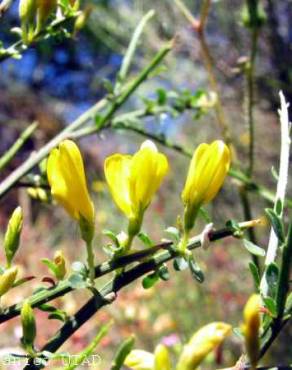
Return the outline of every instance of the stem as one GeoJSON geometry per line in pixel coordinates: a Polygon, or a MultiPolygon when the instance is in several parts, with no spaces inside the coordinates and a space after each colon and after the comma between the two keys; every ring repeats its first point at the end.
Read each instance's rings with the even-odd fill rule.
{"type": "Polygon", "coordinates": [[[183,236],[179,244],[179,249],[180,253],[184,256],[186,255],[186,251],[188,247],[189,233],[189,231],[185,230],[184,231],[183,236]]]}
{"type": "Polygon", "coordinates": [[[154,10],[150,10],[146,15],[144,15],[135,30],[132,37],[126,53],[123,59],[123,60],[118,76],[118,80],[115,86],[115,93],[118,93],[122,84],[126,78],[132,62],[139,42],[140,38],[147,23],[150,19],[154,16],[155,12],[154,10]]]}
{"type": "Polygon", "coordinates": [[[15,142],[0,159],[0,171],[11,161],[16,154],[37,128],[37,123],[33,123],[26,128],[15,142]]]}
{"type": "Polygon", "coordinates": [[[254,168],[254,148],[255,142],[254,131],[254,109],[253,111],[254,103],[254,80],[255,64],[256,60],[258,39],[260,27],[259,17],[258,0],[246,0],[246,4],[249,18],[250,35],[251,41],[250,55],[249,60],[245,67],[245,71],[247,86],[247,92],[246,96],[247,104],[247,113],[246,118],[248,126],[249,132],[249,163],[247,173],[251,178],[254,168]]]}
{"type": "MultiPolygon", "coordinates": [[[[66,322],[56,334],[42,349],[42,351],[56,352],[67,340],[75,332],[97,312],[102,307],[112,302],[112,296],[115,296],[118,291],[149,272],[154,271],[162,264],[167,262],[178,256],[180,252],[170,249],[157,254],[147,261],[143,262],[120,275],[116,276],[113,280],[108,283],[100,290],[98,294],[93,297],[72,317],[66,321],[66,322]]],[[[231,229],[226,228],[217,232],[215,231],[210,233],[209,237],[211,242],[232,235],[231,229]]],[[[188,248],[189,250],[200,247],[200,237],[194,237],[189,241],[188,248]]],[[[34,370],[43,368],[43,365],[38,365],[30,364],[25,367],[25,370],[34,370]]]]}
{"type": "Polygon", "coordinates": [[[251,50],[250,57],[248,65],[245,70],[246,77],[247,83],[247,117],[249,132],[249,164],[247,172],[248,176],[252,176],[254,168],[254,147],[255,145],[254,112],[253,108],[254,104],[254,79],[255,63],[257,51],[257,46],[258,36],[259,32],[257,26],[251,30],[251,50]]]}
{"type": "Polygon", "coordinates": [[[211,4],[211,0],[204,0],[201,7],[200,16],[200,27],[203,29],[205,29],[205,27],[209,13],[209,11],[211,4]]]}
{"type": "MultiPolygon", "coordinates": [[[[245,187],[244,186],[240,188],[239,189],[239,194],[240,196],[243,209],[244,218],[247,219],[252,219],[252,212],[247,192],[245,187]]],[[[253,243],[257,245],[257,240],[255,232],[255,230],[251,228],[247,231],[249,239],[252,243],[253,243]]],[[[259,257],[252,254],[251,255],[252,260],[257,267],[260,273],[260,270],[261,272],[259,257]]]]}
{"type": "Polygon", "coordinates": [[[94,257],[92,242],[88,242],[86,243],[87,253],[87,260],[89,271],[89,277],[90,281],[94,287],[95,272],[94,257]]]}
{"type": "MultiPolygon", "coordinates": [[[[69,135],[86,122],[90,120],[102,109],[110,102],[106,99],[103,99],[80,116],[70,125],[68,126],[42,148],[34,155],[29,158],[3,181],[0,185],[0,198],[17,182],[44,158],[48,155],[50,151],[62,141],[71,136],[69,135]]],[[[146,66],[134,80],[126,86],[122,93],[112,102],[108,110],[98,123],[96,126],[96,133],[104,127],[105,127],[114,114],[125,102],[133,93],[138,88],[142,82],[148,78],[150,74],[171,50],[173,46],[173,42],[170,42],[158,52],[148,66],[146,66]]]]}
{"type": "MultiPolygon", "coordinates": [[[[138,252],[131,253],[103,263],[95,267],[95,277],[96,279],[109,273],[133,263],[141,261],[148,257],[152,257],[155,253],[162,250],[162,257],[168,258],[175,254],[168,249],[174,244],[170,241],[162,243],[138,252]]],[[[49,288],[36,293],[29,298],[28,298],[30,305],[34,308],[66,294],[74,290],[67,279],[58,283],[56,287],[49,288]]],[[[19,315],[22,307],[22,301],[5,309],[0,314],[0,324],[9,320],[19,315]]],[[[214,242],[214,241],[234,235],[234,230],[230,228],[224,228],[222,229],[210,232],[209,237],[210,241],[214,242]]],[[[188,248],[191,250],[201,247],[201,235],[189,239],[188,248]]],[[[244,230],[256,226],[257,222],[244,222],[239,225],[244,230]]]]}
{"type": "MultiPolygon", "coordinates": [[[[291,141],[289,136],[290,132],[290,126],[288,112],[288,105],[282,92],[280,92],[281,107],[279,111],[280,120],[281,126],[281,145],[280,162],[279,179],[278,179],[276,196],[274,209],[277,214],[277,209],[276,205],[279,200],[282,204],[281,211],[277,216],[282,217],[283,210],[288,179],[289,163],[290,145],[291,141]]],[[[270,236],[266,257],[265,264],[266,268],[275,260],[277,252],[278,246],[278,239],[272,227],[271,229],[270,236]]],[[[266,275],[264,272],[261,282],[260,287],[262,295],[265,297],[268,295],[268,290],[269,288],[266,279],[266,275]]]]}
{"type": "Polygon", "coordinates": [[[215,105],[215,111],[216,117],[224,139],[227,144],[231,147],[231,137],[228,126],[225,116],[223,106],[220,95],[219,87],[217,81],[213,68],[214,63],[208,46],[205,37],[204,30],[209,12],[210,6],[210,0],[204,0],[201,9],[200,20],[198,21],[191,13],[182,0],[175,0],[176,4],[182,13],[186,18],[193,28],[197,33],[201,49],[202,56],[204,65],[207,72],[209,83],[212,89],[217,95],[217,99],[215,105]]]}
{"type": "MultiPolygon", "coordinates": [[[[76,14],[68,16],[65,18],[59,19],[54,21],[47,27],[42,30],[36,35],[34,37],[34,42],[41,40],[42,38],[47,36],[51,31],[55,31],[62,27],[65,24],[71,20],[75,19],[79,14],[80,13],[76,13],[76,14]]],[[[26,45],[23,41],[24,40],[20,40],[15,43],[9,47],[3,52],[0,55],[0,63],[11,57],[12,57],[16,54],[20,54],[20,53],[25,51],[30,47],[34,45],[32,42],[30,45],[26,45]]]]}
{"type": "Polygon", "coordinates": [[[106,105],[107,101],[105,98],[97,103],[92,107],[81,115],[70,125],[66,127],[55,137],[44,146],[35,154],[31,155],[28,159],[6,178],[0,185],[0,198],[17,182],[25,175],[35,166],[43,159],[47,156],[52,149],[57,146],[60,142],[69,137],[71,132],[78,128],[82,125],[89,120],[99,111],[106,105]]]}
{"type": "Polygon", "coordinates": [[[282,262],[279,279],[276,298],[278,316],[278,320],[282,319],[284,313],[286,300],[289,289],[289,282],[291,266],[292,254],[292,222],[290,224],[288,232],[287,241],[283,247],[282,256],[282,262]]]}

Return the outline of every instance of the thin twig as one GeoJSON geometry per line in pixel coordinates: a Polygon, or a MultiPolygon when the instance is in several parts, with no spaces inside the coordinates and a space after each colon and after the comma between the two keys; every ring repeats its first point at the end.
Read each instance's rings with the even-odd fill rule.
{"type": "MultiPolygon", "coordinates": [[[[170,241],[168,242],[164,242],[142,251],[132,253],[128,255],[120,257],[116,259],[105,262],[95,267],[95,279],[133,263],[141,261],[149,257],[153,256],[156,252],[166,250],[165,254],[170,253],[169,249],[173,243],[170,241]]],[[[32,307],[38,307],[45,303],[64,295],[74,290],[71,285],[70,281],[66,280],[60,282],[57,286],[39,292],[28,298],[29,302],[32,307]]],[[[19,315],[23,303],[19,303],[2,310],[0,314],[0,323],[3,323],[19,315]]],[[[233,235],[234,231],[230,228],[224,228],[219,230],[211,232],[209,237],[212,242],[222,238],[233,235]]],[[[189,247],[192,250],[201,246],[200,238],[200,237],[195,237],[190,240],[189,247]]],[[[254,224],[246,223],[240,223],[241,227],[245,230],[255,225],[254,224]]]]}
{"type": "MultiPolygon", "coordinates": [[[[113,280],[108,283],[94,296],[73,316],[66,322],[56,334],[42,349],[42,351],[56,352],[73,333],[75,332],[101,308],[106,305],[112,303],[118,291],[149,272],[154,271],[160,266],[178,256],[180,253],[173,249],[169,249],[158,253],[148,260],[141,263],[120,275],[116,276],[113,280]]],[[[227,228],[221,230],[212,232],[209,235],[210,241],[214,241],[233,235],[234,230],[227,228]]],[[[201,236],[190,239],[188,246],[189,250],[200,247],[201,245],[201,236]]],[[[36,370],[45,367],[41,365],[36,365],[32,362],[25,367],[25,370],[36,370]]],[[[253,223],[246,222],[248,223],[242,223],[245,227],[252,226],[253,223]]]]}
{"type": "Polygon", "coordinates": [[[27,127],[21,134],[19,137],[11,147],[4,154],[0,159],[0,171],[9,163],[20,149],[30,137],[33,134],[37,127],[37,123],[33,123],[27,127]]]}
{"type": "Polygon", "coordinates": [[[212,89],[216,94],[217,97],[216,102],[214,107],[216,115],[217,121],[221,130],[223,138],[230,147],[231,143],[231,137],[228,126],[225,116],[218,83],[215,74],[213,70],[214,62],[205,38],[205,34],[204,30],[209,12],[210,6],[210,0],[204,0],[201,9],[200,19],[199,20],[195,18],[187,7],[182,0],[174,0],[177,6],[188,21],[196,32],[197,33],[201,49],[202,56],[205,67],[210,85],[212,89]]]}
{"type": "Polygon", "coordinates": [[[107,125],[110,120],[115,113],[142,83],[148,78],[151,73],[160,63],[170,51],[174,44],[170,42],[161,49],[147,66],[141,71],[139,75],[124,88],[122,92],[114,101],[110,101],[107,99],[103,99],[97,103],[92,107],[76,119],[72,124],[68,126],[36,153],[29,158],[3,181],[0,185],[0,198],[16,183],[44,158],[48,155],[50,151],[66,138],[70,137],[71,133],[78,129],[87,122],[95,117],[97,113],[109,105],[109,108],[96,125],[96,131],[100,130],[107,125]]]}
{"type": "Polygon", "coordinates": [[[132,62],[140,39],[144,29],[148,21],[153,17],[155,13],[154,10],[150,10],[147,14],[143,16],[143,17],[137,26],[134,32],[129,45],[126,53],[123,59],[120,70],[118,74],[118,80],[115,85],[115,94],[119,93],[119,91],[126,78],[132,62]]]}
{"type": "MultiPolygon", "coordinates": [[[[287,104],[284,96],[282,92],[280,92],[281,107],[279,111],[280,120],[281,128],[281,142],[280,165],[279,174],[274,210],[278,215],[280,217],[282,217],[285,199],[286,190],[288,181],[289,161],[291,139],[290,138],[290,125],[289,121],[288,110],[289,104],[287,104]],[[279,213],[277,203],[281,201],[281,209],[279,213]]],[[[266,268],[275,260],[277,252],[279,242],[276,234],[273,228],[271,228],[269,242],[265,262],[265,266],[266,268]]],[[[266,275],[264,272],[261,282],[260,287],[262,295],[265,297],[268,295],[268,291],[269,287],[266,279],[266,275]]]]}

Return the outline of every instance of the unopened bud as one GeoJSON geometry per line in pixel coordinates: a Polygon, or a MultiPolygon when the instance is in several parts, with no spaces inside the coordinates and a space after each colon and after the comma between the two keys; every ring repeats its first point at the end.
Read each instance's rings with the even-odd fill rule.
{"type": "Polygon", "coordinates": [[[35,33],[37,34],[41,31],[50,15],[56,10],[57,2],[56,0],[37,0],[37,24],[35,33]]]}
{"type": "Polygon", "coordinates": [[[12,286],[15,281],[18,271],[17,267],[12,267],[8,269],[1,275],[0,276],[0,297],[4,295],[12,286]]]}
{"type": "Polygon", "coordinates": [[[74,27],[74,32],[76,33],[80,31],[85,25],[90,15],[92,10],[92,6],[87,6],[84,10],[80,12],[80,13],[76,19],[74,27]]]}
{"type": "Polygon", "coordinates": [[[27,189],[27,193],[34,199],[39,200],[43,202],[48,202],[48,195],[46,191],[42,188],[41,187],[33,188],[35,187],[31,187],[27,189]]]}
{"type": "Polygon", "coordinates": [[[54,255],[55,273],[56,277],[58,280],[62,280],[65,277],[66,273],[66,261],[64,256],[63,251],[59,250],[57,251],[56,251],[54,255]]]}
{"type": "Polygon", "coordinates": [[[20,0],[19,7],[19,15],[21,23],[22,35],[23,41],[28,44],[31,40],[33,34],[34,26],[36,11],[36,0],[20,0]]]}
{"type": "Polygon", "coordinates": [[[10,267],[12,261],[17,251],[19,246],[20,236],[22,228],[23,222],[23,215],[21,207],[17,207],[12,214],[8,224],[4,239],[4,246],[7,263],[7,266],[10,267]]]}
{"type": "Polygon", "coordinates": [[[252,367],[256,367],[258,361],[260,345],[259,335],[260,325],[260,295],[254,293],[248,300],[244,308],[244,314],[243,312],[244,320],[244,324],[242,325],[242,329],[245,339],[246,351],[250,361],[252,367]]]}
{"type": "Polygon", "coordinates": [[[160,344],[156,347],[154,354],[154,370],[171,370],[171,364],[168,350],[164,345],[160,344]]]}
{"type": "Polygon", "coordinates": [[[33,344],[36,336],[36,324],[34,315],[33,310],[28,300],[25,300],[22,306],[21,313],[21,321],[23,334],[22,338],[22,342],[25,348],[33,348],[33,344]]]}

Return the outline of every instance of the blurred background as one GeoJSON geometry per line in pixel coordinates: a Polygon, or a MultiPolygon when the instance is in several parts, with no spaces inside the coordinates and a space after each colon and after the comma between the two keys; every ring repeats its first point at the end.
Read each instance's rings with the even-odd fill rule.
{"type": "MultiPolygon", "coordinates": [[[[0,63],[0,156],[7,150],[27,125],[34,121],[40,123],[37,131],[6,169],[0,175],[2,179],[64,127],[106,94],[105,80],[114,81],[135,26],[149,9],[154,9],[156,14],[146,28],[132,67],[133,75],[144,66],[167,40],[176,37],[175,47],[165,61],[161,73],[143,84],[122,110],[126,111],[141,107],[144,98],[153,98],[158,88],[177,91],[211,91],[196,34],[171,0],[115,0],[95,1],[91,2],[92,11],[84,29],[73,39],[50,39],[28,50],[21,60],[8,60],[0,63]]],[[[226,239],[218,242],[207,251],[197,251],[196,255],[206,275],[206,281],[202,286],[193,281],[188,272],[171,273],[170,281],[159,283],[149,290],[144,290],[139,282],[120,293],[115,303],[97,314],[63,346],[62,350],[77,353],[88,343],[101,324],[113,318],[115,323],[111,331],[96,351],[102,356],[102,363],[98,369],[107,369],[115,351],[122,340],[132,333],[136,333],[136,347],[151,351],[159,341],[170,347],[174,356],[183,342],[202,325],[214,321],[223,320],[236,327],[240,325],[243,305],[254,286],[247,267],[250,257],[243,248],[240,240],[226,239]]],[[[264,0],[263,5],[267,21],[260,31],[255,76],[255,178],[274,192],[276,182],[271,173],[271,166],[278,167],[279,129],[277,110],[279,104],[278,91],[283,90],[288,101],[292,102],[292,26],[292,0],[264,0]]],[[[55,250],[62,248],[70,263],[85,253],[76,224],[72,222],[62,209],[31,198],[25,188],[17,188],[1,199],[0,214],[1,239],[12,210],[19,204],[24,208],[25,222],[17,263],[22,267],[24,276],[34,275],[36,279],[4,297],[3,304],[9,305],[29,294],[49,273],[40,258],[52,258],[55,250]]],[[[213,0],[206,31],[206,37],[214,62],[225,113],[240,160],[244,169],[248,148],[248,138],[245,115],[245,79],[240,69],[241,62],[250,54],[250,32],[241,24],[244,1],[234,0],[213,0]]],[[[111,200],[104,180],[103,163],[106,156],[114,152],[135,152],[144,139],[130,132],[104,131],[100,134],[80,140],[90,187],[96,204],[97,222],[96,252],[99,262],[106,258],[102,248],[107,241],[101,234],[102,229],[110,229],[118,232],[126,228],[126,221],[120,214],[111,200]]],[[[144,229],[156,242],[166,235],[162,231],[168,226],[176,224],[176,217],[183,212],[180,197],[188,166],[188,159],[168,149],[159,148],[170,157],[171,171],[146,215],[144,229]]],[[[151,132],[163,133],[172,141],[193,150],[200,142],[221,138],[213,110],[211,109],[199,118],[189,111],[176,117],[164,114],[144,120],[145,128],[151,132]]],[[[228,219],[244,220],[235,180],[228,178],[219,196],[208,209],[217,228],[222,227],[228,219]]],[[[209,356],[203,368],[214,369],[234,364],[242,350],[240,339],[234,334],[221,349],[209,356]]],[[[291,327],[286,327],[266,362],[274,364],[291,362],[291,327]]],[[[19,25],[17,0],[0,20],[0,40],[7,46],[15,40],[9,29],[19,25]]],[[[13,319],[3,326],[0,341],[1,352],[6,353],[8,348],[15,348],[21,333],[18,319],[13,319]]],[[[47,321],[47,313],[39,311],[36,316],[41,324],[37,343],[41,347],[61,324],[55,320],[47,321]]],[[[57,304],[72,315],[89,294],[77,292],[60,299],[57,304]]],[[[261,216],[267,204],[255,195],[251,195],[254,217],[261,216]]],[[[267,241],[268,228],[255,231],[263,247],[267,241]]],[[[185,1],[194,15],[199,14],[200,1],[185,1]]],[[[200,221],[196,231],[203,225],[200,221]]]]}

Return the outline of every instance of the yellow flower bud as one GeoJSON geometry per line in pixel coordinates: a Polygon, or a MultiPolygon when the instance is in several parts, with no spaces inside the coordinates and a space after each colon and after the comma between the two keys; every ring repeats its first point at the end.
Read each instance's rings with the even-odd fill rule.
{"type": "Polygon", "coordinates": [[[27,192],[31,198],[42,201],[43,202],[48,202],[48,196],[47,191],[40,187],[29,187],[27,190],[27,192]]]}
{"type": "Polygon", "coordinates": [[[185,229],[190,230],[193,226],[196,215],[199,209],[202,205],[211,201],[215,197],[222,185],[229,169],[231,158],[230,152],[227,146],[223,141],[218,140],[209,144],[203,143],[199,145],[194,154],[191,161],[185,185],[182,194],[182,199],[185,206],[185,229]]]}
{"type": "Polygon", "coordinates": [[[261,299],[259,294],[253,294],[248,300],[244,308],[243,317],[244,315],[244,322],[242,326],[242,330],[245,338],[246,351],[250,361],[252,367],[256,367],[258,361],[260,348],[259,334],[260,328],[260,305],[261,299]]]}
{"type": "Polygon", "coordinates": [[[115,154],[109,157],[105,161],[104,169],[106,180],[109,186],[110,191],[115,202],[119,209],[126,215],[133,227],[132,234],[139,232],[144,212],[149,205],[155,193],[160,186],[163,179],[168,171],[168,162],[166,156],[158,152],[157,148],[153,142],[147,140],[141,146],[140,150],[132,156],[129,155],[115,154]]]}
{"type": "Polygon", "coordinates": [[[4,295],[12,286],[15,281],[18,271],[17,267],[12,267],[8,269],[4,271],[5,272],[1,275],[0,276],[0,297],[4,295]]]}
{"type": "Polygon", "coordinates": [[[137,349],[136,350],[132,350],[126,358],[124,364],[132,370],[153,370],[154,366],[154,355],[146,351],[137,349]]]}
{"type": "Polygon", "coordinates": [[[230,334],[232,329],[231,325],[221,322],[215,322],[207,325],[198,330],[184,347],[177,366],[176,370],[193,370],[198,367],[207,355],[220,344],[221,344],[226,337],[230,334]]]}
{"type": "Polygon", "coordinates": [[[23,40],[26,44],[30,42],[32,37],[33,37],[34,24],[36,12],[36,0],[20,0],[19,5],[19,15],[21,23],[22,35],[23,40]]]}
{"type": "Polygon", "coordinates": [[[55,273],[56,277],[58,280],[62,280],[65,276],[67,271],[66,266],[66,261],[64,256],[63,251],[59,250],[57,251],[56,251],[54,255],[55,273]]]}
{"type": "Polygon", "coordinates": [[[23,222],[23,213],[21,207],[17,207],[12,214],[8,224],[4,239],[4,246],[6,257],[7,262],[7,266],[10,267],[12,261],[17,251],[19,246],[20,236],[22,230],[23,222]]]}
{"type": "Polygon", "coordinates": [[[22,331],[23,331],[22,342],[25,348],[28,349],[32,349],[33,345],[36,335],[36,324],[34,315],[33,310],[28,300],[25,300],[22,306],[20,317],[21,315],[22,331]]]}
{"type": "Polygon", "coordinates": [[[160,344],[156,347],[154,354],[154,370],[171,370],[171,365],[170,358],[168,350],[164,345],[160,344]]]}
{"type": "Polygon", "coordinates": [[[71,217],[79,221],[83,218],[91,225],[93,225],[95,213],[93,204],[90,198],[87,186],[82,157],[78,147],[72,140],[66,140],[61,143],[60,144],[58,149],[56,148],[52,150],[49,156],[47,164],[47,174],[49,183],[51,187],[52,196],[64,207],[71,217]]]}
{"type": "Polygon", "coordinates": [[[48,18],[52,13],[52,12],[56,10],[57,2],[56,0],[36,0],[37,2],[37,19],[36,34],[40,32],[44,26],[48,18]]]}
{"type": "Polygon", "coordinates": [[[74,28],[74,34],[75,34],[81,30],[85,26],[88,19],[93,9],[94,8],[90,5],[87,5],[84,10],[82,10],[78,16],[75,21],[74,28]]]}

